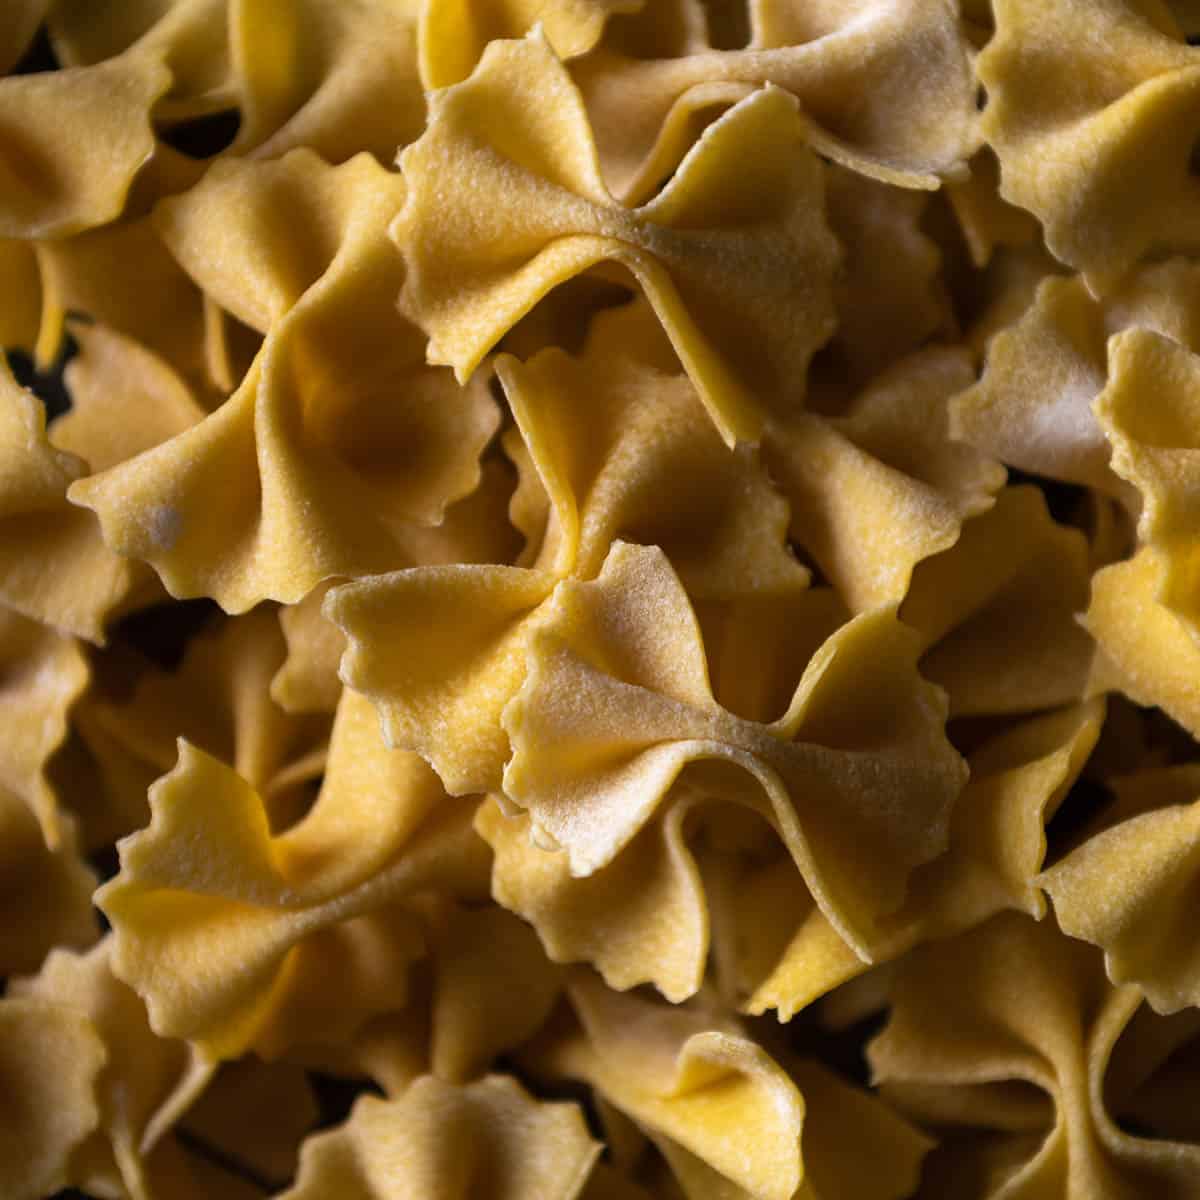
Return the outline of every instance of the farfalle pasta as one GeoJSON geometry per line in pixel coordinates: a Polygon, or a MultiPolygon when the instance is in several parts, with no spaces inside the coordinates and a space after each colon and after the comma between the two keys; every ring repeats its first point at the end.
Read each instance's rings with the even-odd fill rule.
{"type": "Polygon", "coordinates": [[[30,1200],[316,1200],[544,1200],[1182,1200],[1200,1191],[1200,972],[1191,939],[1200,785],[1200,492],[1197,14],[1186,0],[372,0],[12,0],[0,15],[0,941],[0,1193],[30,1200]]]}

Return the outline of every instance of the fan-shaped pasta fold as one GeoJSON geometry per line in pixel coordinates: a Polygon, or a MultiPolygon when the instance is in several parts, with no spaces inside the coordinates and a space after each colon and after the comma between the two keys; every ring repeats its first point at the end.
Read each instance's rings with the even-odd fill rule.
{"type": "Polygon", "coordinates": [[[469,1085],[454,1086],[431,1076],[421,1077],[399,1098],[385,1101],[370,1096],[359,1100],[345,1125],[306,1142],[298,1180],[279,1200],[308,1200],[335,1194],[348,1200],[390,1200],[394,1197],[446,1200],[572,1200],[582,1192],[601,1148],[589,1135],[581,1112],[574,1104],[535,1101],[512,1079],[494,1074],[469,1085]]]}
{"type": "Polygon", "coordinates": [[[408,263],[403,308],[429,335],[428,360],[451,365],[465,382],[501,336],[554,287],[598,264],[615,263],[627,269],[647,296],[711,416],[727,441],[758,439],[763,404],[779,406],[802,397],[809,358],[833,331],[832,279],[838,251],[823,216],[822,171],[805,143],[793,99],[769,87],[748,97],[705,131],[663,192],[638,209],[615,202],[601,176],[587,113],[571,79],[542,36],[535,34],[521,41],[493,42],[469,80],[433,95],[429,128],[400,158],[408,197],[392,231],[408,263]],[[498,209],[487,198],[502,186],[510,200],[498,209]]]}
{"type": "Polygon", "coordinates": [[[289,830],[272,838],[261,798],[231,769],[181,741],[179,765],[152,788],[150,828],[122,842],[122,872],[97,895],[115,930],[114,970],[144,998],[156,1033],[189,1038],[215,1057],[231,1057],[254,1043],[274,1052],[295,1041],[348,1036],[380,1006],[392,1009],[402,1002],[403,964],[421,954],[421,938],[414,918],[396,910],[396,901],[438,885],[471,889],[486,851],[470,829],[473,803],[448,801],[420,759],[384,747],[371,706],[350,693],[339,710],[320,796],[308,815],[289,830]],[[362,983],[354,1005],[310,995],[307,984],[332,964],[375,972],[376,987],[362,983]],[[180,857],[179,847],[192,846],[193,853],[180,857]]]}
{"type": "Polygon", "coordinates": [[[1106,1074],[1124,1030],[1137,1027],[1142,996],[1135,987],[1113,988],[1105,978],[1100,956],[1093,948],[1063,936],[1050,920],[1036,922],[1016,914],[1000,916],[959,938],[920,947],[904,965],[894,987],[892,1014],[886,1030],[869,1048],[872,1065],[885,1094],[914,1115],[944,1125],[991,1129],[998,1169],[972,1183],[967,1151],[956,1173],[951,1140],[949,1173],[942,1183],[956,1194],[1000,1200],[1029,1195],[1072,1197],[1187,1196],[1194,1185],[1200,1146],[1144,1138],[1122,1131],[1110,1113],[1106,1074]]]}
{"type": "Polygon", "coordinates": [[[699,628],[678,578],[659,550],[616,543],[595,583],[559,583],[545,621],[533,639],[526,680],[503,714],[514,752],[504,772],[504,795],[529,813],[537,833],[566,851],[572,874],[585,877],[609,864],[651,816],[666,791],[689,763],[731,763],[752,780],[745,802],[759,806],[780,835],[821,909],[861,956],[869,958],[879,916],[899,906],[910,871],[944,849],[950,808],[965,780],[962,762],[944,739],[942,698],[915,673],[916,639],[885,609],[845,625],[814,654],[784,716],[771,727],[736,717],[713,701],[699,628]],[[851,724],[833,701],[839,682],[855,671],[869,672],[873,695],[851,724]]]}
{"type": "Polygon", "coordinates": [[[294,603],[325,577],[374,573],[420,558],[421,531],[443,519],[447,505],[471,492],[479,482],[479,454],[496,429],[499,415],[482,379],[460,389],[447,372],[424,366],[424,337],[394,312],[404,266],[385,236],[385,224],[403,200],[402,181],[365,156],[331,168],[305,150],[274,163],[221,163],[193,190],[160,206],[156,219],[169,247],[212,298],[267,337],[237,390],[206,420],[153,450],[74,487],[71,499],[98,512],[107,541],[121,554],[149,561],[176,595],[210,595],[229,611],[242,611],[266,597],[294,603]],[[290,237],[262,239],[285,212],[290,237]]]}
{"type": "Polygon", "coordinates": [[[1107,291],[1143,258],[1154,252],[1195,250],[1200,233],[1195,212],[1200,191],[1189,164],[1200,117],[1200,61],[1160,5],[1111,0],[1089,3],[1078,0],[1001,0],[995,6],[996,34],[978,59],[977,71],[989,97],[981,130],[1000,160],[1003,197],[1033,212],[1043,224],[1048,247],[1061,261],[1085,273],[1096,290],[1107,291]],[[1135,192],[1127,187],[1132,173],[1140,182],[1135,192]]]}

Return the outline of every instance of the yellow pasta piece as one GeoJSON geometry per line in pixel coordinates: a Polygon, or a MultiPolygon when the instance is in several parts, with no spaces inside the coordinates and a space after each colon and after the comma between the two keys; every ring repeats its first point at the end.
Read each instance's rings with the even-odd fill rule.
{"type": "Polygon", "coordinates": [[[0,1001],[0,1095],[4,1096],[5,1119],[0,1126],[0,1189],[14,1200],[39,1200],[65,1186],[70,1178],[71,1155],[97,1127],[101,1117],[96,1095],[96,1080],[106,1061],[105,1046],[85,1016],[70,1009],[33,999],[5,998],[0,1001]]]}
{"type": "Polygon", "coordinates": [[[55,5],[50,20],[51,40],[64,62],[98,72],[156,59],[169,64],[168,89],[152,115],[160,129],[210,114],[236,110],[240,120],[230,153],[273,158],[305,145],[331,162],[341,162],[364,150],[386,161],[398,147],[418,135],[424,121],[424,103],[416,68],[416,3],[370,3],[363,0],[294,0],[274,6],[269,14],[228,0],[186,0],[168,5],[127,4],[120,0],[73,0],[55,5]]]}
{"type": "MultiPolygon", "coordinates": [[[[170,254],[150,216],[115,222],[67,239],[46,239],[31,244],[39,275],[41,314],[36,344],[37,358],[46,367],[61,350],[66,331],[78,340],[88,332],[80,321],[67,328],[68,314],[82,314],[159,356],[189,384],[197,383],[208,362],[203,294],[170,254]],[[146,304],[147,296],[154,296],[154,305],[146,304]]],[[[105,335],[98,333],[90,340],[97,341],[105,335]]]]}
{"type": "Polygon", "coordinates": [[[845,625],[813,655],[785,716],[769,726],[735,717],[713,701],[698,626],[678,579],[659,550],[616,543],[595,583],[562,582],[555,591],[546,620],[533,638],[526,681],[503,715],[514,752],[504,772],[504,795],[529,813],[539,837],[565,849],[572,874],[585,877],[609,864],[648,819],[688,763],[730,763],[738,768],[736,797],[761,810],[779,834],[818,904],[859,955],[870,959],[878,917],[900,905],[911,869],[945,849],[950,807],[965,781],[965,766],[943,737],[943,697],[916,674],[917,639],[885,609],[845,625]],[[869,672],[871,691],[849,719],[833,698],[847,673],[869,672]]]}
{"type": "Polygon", "coordinates": [[[1157,1011],[1167,1013],[1196,1006],[1200,995],[1200,969],[1193,947],[1190,886],[1195,874],[1197,803],[1168,803],[1163,807],[1134,816],[1090,837],[1042,876],[1040,881],[1052,899],[1060,925],[1069,934],[1104,948],[1107,974],[1114,984],[1136,983],[1157,1011]]]}
{"type": "Polygon", "coordinates": [[[1097,661],[1089,685],[1094,692],[1120,691],[1139,704],[1159,706],[1194,736],[1200,735],[1200,694],[1196,672],[1200,667],[1200,648],[1188,626],[1158,600],[1169,568],[1161,552],[1147,546],[1129,560],[1104,568],[1093,577],[1090,603],[1083,623],[1098,645],[1097,661]]]}
{"type": "Polygon", "coordinates": [[[114,970],[144,998],[159,1036],[188,1037],[213,1057],[233,1057],[253,1044],[278,1054],[287,1042],[347,1037],[369,1017],[384,984],[386,1007],[396,1007],[396,968],[376,969],[382,954],[394,964],[416,958],[421,944],[411,919],[364,919],[423,889],[442,885],[470,889],[486,868],[486,849],[470,829],[473,802],[449,802],[421,760],[383,746],[374,712],[363,699],[348,693],[338,711],[321,795],[306,817],[286,832],[272,837],[262,799],[235,771],[181,741],[179,765],[151,788],[151,825],[121,844],[122,872],[96,895],[115,931],[114,970]],[[310,982],[356,962],[377,981],[347,1004],[345,993],[313,995],[310,982]]]}
{"type": "Polygon", "coordinates": [[[941,279],[942,253],[920,226],[928,211],[928,197],[920,192],[906,192],[833,164],[826,173],[827,219],[845,254],[834,291],[839,325],[830,346],[842,374],[853,381],[865,381],[917,349],[938,332],[952,330],[954,318],[941,279]]]}
{"type": "Polygon", "coordinates": [[[572,1200],[581,1193],[601,1147],[590,1138],[581,1112],[574,1104],[537,1102],[509,1077],[489,1076],[473,1084],[456,1087],[429,1076],[418,1080],[400,1097],[386,1102],[370,1096],[359,1100],[346,1124],[305,1143],[298,1180],[279,1200],[310,1200],[335,1194],[348,1200],[452,1200],[469,1195],[485,1200],[572,1200]]]}
{"type": "Polygon", "coordinates": [[[800,99],[812,143],[823,155],[884,182],[909,187],[936,189],[941,177],[958,178],[979,142],[971,51],[953,4],[892,3],[874,0],[849,6],[825,1],[799,8],[782,0],[756,0],[748,6],[752,38],[745,49],[718,52],[696,45],[669,49],[659,46],[646,50],[607,45],[572,66],[596,128],[604,171],[615,193],[630,201],[649,194],[677,164],[700,123],[766,82],[788,90],[800,99]],[[921,88],[910,85],[915,72],[921,75],[921,88]]]}
{"type": "Polygon", "coordinates": [[[686,1173],[758,1200],[791,1200],[804,1176],[800,1137],[805,1115],[805,1102],[790,1077],[758,1045],[742,1035],[734,1022],[700,1011],[672,1008],[611,991],[582,971],[572,977],[569,989],[578,1024],[561,1035],[551,1034],[527,1053],[534,1074],[581,1079],[644,1130],[663,1150],[687,1191],[686,1173]]]}
{"type": "Polygon", "coordinates": [[[989,97],[981,128],[1001,164],[1001,195],[1040,218],[1050,250],[1062,261],[1083,272],[1097,292],[1109,291],[1137,262],[1154,253],[1195,250],[1200,238],[1195,209],[1199,191],[1189,167],[1200,80],[1200,62],[1161,5],[1120,0],[1001,0],[995,5],[996,34],[978,59],[978,75],[989,97]],[[1127,186],[1132,176],[1140,182],[1135,192],[1127,186]]]}
{"type": "Polygon", "coordinates": [[[85,1018],[104,1046],[106,1063],[98,1078],[96,1091],[100,1112],[99,1126],[72,1156],[72,1184],[140,1197],[151,1194],[145,1159],[209,1082],[217,1066],[183,1043],[156,1038],[147,1024],[145,1010],[137,996],[110,973],[111,940],[108,936],[84,956],[57,950],[50,955],[37,978],[13,981],[10,994],[31,1001],[39,1001],[85,1018]]]}
{"type": "Polygon", "coordinates": [[[307,788],[324,770],[329,728],[323,716],[299,717],[282,712],[269,697],[269,686],[284,659],[284,642],[274,613],[258,610],[198,634],[189,644],[180,665],[170,673],[152,667],[139,678],[131,693],[117,700],[98,695],[85,698],[74,719],[97,765],[100,780],[91,786],[103,795],[105,814],[96,802],[88,805],[87,819],[94,836],[110,841],[142,827],[147,820],[146,791],[152,782],[175,766],[179,737],[229,764],[263,797],[273,829],[288,826],[303,810],[307,788]]]}
{"type": "Polygon", "coordinates": [[[833,331],[831,283],[838,250],[823,218],[822,171],[805,144],[794,100],[771,87],[750,96],[707,130],[664,190],[644,206],[630,209],[614,200],[603,182],[584,105],[566,70],[539,33],[520,41],[493,42],[469,80],[434,95],[429,128],[400,158],[409,194],[392,231],[409,264],[402,306],[430,335],[428,360],[451,365],[464,382],[504,333],[554,287],[600,263],[616,263],[628,270],[649,300],[725,441],[757,439],[764,405],[793,403],[802,395],[809,358],[833,331]],[[507,203],[497,207],[491,199],[502,188],[507,203]]]}
{"type": "Polygon", "coordinates": [[[922,560],[949,548],[957,539],[964,520],[989,508],[1006,475],[998,463],[949,439],[947,403],[971,378],[970,358],[959,350],[933,349],[911,357],[870,383],[841,418],[826,419],[806,415],[772,424],[766,435],[763,455],[791,505],[791,536],[807,550],[853,612],[864,612],[881,605],[897,605],[907,593],[913,568],[922,560]]]}
{"type": "Polygon", "coordinates": [[[99,933],[90,898],[98,882],[79,855],[74,822],[65,814],[58,815],[58,846],[48,850],[41,828],[25,801],[6,786],[0,786],[0,975],[36,971],[47,953],[56,946],[85,947],[96,939],[99,933]]]}
{"type": "Polygon", "coordinates": [[[1105,978],[1100,955],[1091,947],[1063,936],[1049,919],[1038,923],[1020,915],[1003,915],[959,938],[920,947],[902,968],[894,988],[892,1014],[887,1028],[868,1050],[882,1092],[910,1113],[942,1125],[989,1128],[1000,1159],[991,1179],[972,1182],[969,1168],[942,1179],[948,1194],[1002,1200],[1019,1197],[1185,1197],[1194,1189],[1200,1146],[1142,1138],[1120,1130],[1109,1111],[1108,1066],[1118,1040],[1138,1012],[1143,997],[1135,987],[1113,988],[1105,978]],[[1033,1087],[1013,1088],[1015,1080],[1033,1087]]]}
{"type": "Polygon", "coordinates": [[[609,322],[598,318],[594,337],[577,360],[549,350],[522,365],[504,356],[496,361],[523,444],[522,483],[513,503],[514,520],[530,535],[522,567],[495,565],[418,568],[350,585],[331,592],[325,611],[350,637],[342,678],[379,704],[390,743],[426,756],[452,794],[498,790],[509,747],[499,716],[524,679],[526,648],[556,582],[565,576],[592,578],[617,535],[661,543],[693,593],[710,611],[727,608],[746,594],[802,593],[809,576],[787,550],[787,510],[754,450],[745,446],[730,453],[704,418],[695,392],[683,375],[667,375],[634,359],[618,338],[638,318],[632,313],[609,322]]]}
{"type": "Polygon", "coordinates": [[[71,499],[98,512],[107,541],[121,554],[149,561],[174,595],[210,595],[229,612],[243,611],[266,597],[294,603],[324,578],[377,572],[411,562],[422,544],[418,527],[438,524],[448,504],[472,491],[480,480],[478,456],[498,425],[498,412],[482,378],[460,389],[448,373],[424,366],[424,338],[393,311],[404,269],[383,228],[402,200],[402,181],[363,155],[335,169],[304,150],[275,163],[223,163],[192,191],[159,207],[157,220],[168,245],[210,294],[267,337],[239,389],[205,421],[155,450],[76,486],[71,499]]]}
{"type": "Polygon", "coordinates": [[[1138,527],[1140,543],[1157,551],[1164,566],[1155,599],[1179,618],[1193,635],[1200,639],[1200,604],[1196,595],[1200,580],[1200,546],[1195,537],[1197,499],[1192,481],[1200,455],[1200,413],[1193,396],[1200,379],[1200,359],[1174,341],[1150,330],[1130,329],[1114,336],[1109,343],[1110,384],[1096,402],[1096,414],[1112,445],[1112,470],[1136,487],[1143,502],[1138,527]]]}
{"type": "Polygon", "coordinates": [[[526,0],[490,0],[485,4],[475,0],[434,0],[423,8],[419,29],[420,73],[426,91],[457,84],[471,74],[490,41],[522,37],[539,23],[550,46],[562,61],[588,53],[600,38],[606,21],[611,14],[635,12],[644,6],[645,0],[526,0]]]}
{"type": "Polygon", "coordinates": [[[0,120],[4,129],[0,165],[0,238],[62,237],[106,223],[121,215],[135,176],[155,151],[155,140],[149,117],[150,108],[170,89],[172,75],[158,56],[144,55],[91,67],[0,78],[0,120]]]}
{"type": "Polygon", "coordinates": [[[1134,507],[1133,490],[1109,468],[1110,446],[1092,407],[1109,380],[1108,337],[1116,332],[1138,328],[1153,330],[1193,348],[1200,348],[1200,331],[1195,318],[1200,290],[1200,271],[1193,262],[1177,259],[1140,269],[1103,303],[1092,298],[1080,277],[1047,279],[1039,288],[1033,305],[1009,328],[997,333],[988,347],[987,365],[981,381],[951,402],[951,434],[1023,470],[1092,488],[1134,507]]]}
{"type": "Polygon", "coordinates": [[[38,822],[47,847],[53,851],[63,843],[59,802],[45,774],[46,762],[66,737],[68,711],[87,686],[90,670],[77,642],[0,607],[0,723],[7,732],[0,746],[0,789],[24,803],[38,822]]]}
{"type": "MultiPolygon", "coordinates": [[[[979,924],[996,913],[1012,908],[1042,918],[1046,907],[1036,881],[1046,853],[1045,826],[1080,773],[1099,736],[1104,711],[1095,701],[1025,721],[986,742],[968,758],[972,775],[953,809],[947,853],[914,870],[903,907],[885,922],[891,939],[881,956],[891,959],[932,938],[946,937],[979,924]]],[[[796,897],[774,868],[759,869],[757,873],[743,872],[731,882],[729,902],[741,949],[737,991],[749,992],[744,1011],[757,1015],[773,1007],[784,1021],[825,992],[866,970],[807,896],[796,897]],[[778,920],[782,897],[797,915],[785,923],[778,920]]]]}
{"type": "Polygon", "coordinates": [[[1095,647],[1075,618],[1087,607],[1089,570],[1087,543],[1080,531],[1054,522],[1038,489],[1025,485],[1005,488],[991,510],[965,523],[957,544],[918,566],[900,612],[901,618],[920,633],[923,641],[922,674],[947,690],[951,714],[967,716],[1033,712],[1079,701],[1087,694],[1095,647]]]}

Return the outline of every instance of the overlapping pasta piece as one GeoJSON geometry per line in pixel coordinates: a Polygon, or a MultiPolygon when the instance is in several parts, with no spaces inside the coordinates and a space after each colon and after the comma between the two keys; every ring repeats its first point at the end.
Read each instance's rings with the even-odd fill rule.
{"type": "Polygon", "coordinates": [[[944,739],[944,699],[916,673],[917,638],[884,609],[843,625],[812,657],[785,714],[771,726],[737,717],[714,701],[698,625],[681,584],[660,550],[617,542],[595,582],[564,581],[557,586],[546,620],[533,638],[526,680],[502,717],[514,749],[502,781],[506,799],[529,813],[537,837],[565,851],[572,875],[586,877],[608,865],[644,825],[688,764],[716,779],[713,785],[760,812],[780,837],[822,911],[861,957],[870,959],[880,917],[900,906],[911,870],[945,850],[950,809],[965,780],[964,763],[944,739]],[[837,693],[859,672],[872,681],[850,720],[837,693]]]}
{"type": "Polygon", "coordinates": [[[263,1177],[286,1179],[294,1167],[297,1143],[317,1119],[312,1098],[299,1070],[245,1062],[223,1069],[186,1043],[154,1036],[147,1023],[146,1012],[139,998],[110,972],[112,938],[108,937],[84,956],[56,951],[37,977],[12,981],[13,996],[49,1004],[86,1018],[107,1053],[98,1081],[99,1126],[69,1157],[70,1182],[96,1195],[130,1196],[138,1200],[164,1195],[203,1197],[206,1188],[239,1189],[240,1179],[194,1155],[195,1147],[216,1147],[219,1154],[262,1170],[263,1177]],[[183,1138],[175,1132],[186,1125],[183,1138]]]}
{"type": "MultiPolygon", "coordinates": [[[[264,798],[272,828],[285,828],[303,813],[310,788],[324,769],[330,725],[324,715],[296,716],[285,713],[271,700],[269,688],[286,655],[276,613],[261,609],[200,632],[188,645],[182,660],[173,671],[147,666],[127,695],[105,695],[100,689],[84,700],[72,718],[90,758],[91,776],[75,785],[89,791],[77,806],[92,844],[106,843],[140,829],[149,817],[145,795],[152,782],[175,766],[179,737],[230,765],[264,798]]],[[[119,676],[120,658],[110,668],[111,675],[119,676]]]]}
{"type": "Polygon", "coordinates": [[[332,168],[307,151],[297,151],[276,163],[221,163],[194,190],[159,207],[157,220],[169,247],[214,300],[267,337],[237,390],[207,420],[156,449],[73,488],[72,499],[97,511],[107,540],[119,553],[150,562],[174,595],[210,595],[229,612],[243,611],[266,597],[294,603],[325,578],[383,571],[421,558],[425,527],[438,524],[448,505],[472,491],[480,480],[478,456],[498,425],[498,413],[482,378],[460,389],[447,372],[424,365],[424,337],[394,313],[404,266],[385,236],[385,225],[404,197],[402,181],[365,156],[332,168]]]}
{"type": "Polygon", "coordinates": [[[6,369],[0,367],[0,409],[5,427],[2,464],[5,480],[2,523],[4,535],[0,557],[0,602],[28,616],[94,642],[104,643],[106,627],[115,617],[161,596],[154,578],[143,566],[120,559],[104,542],[95,516],[69,504],[66,493],[74,482],[121,463],[197,423],[205,414],[190,390],[165,362],[137,343],[105,327],[80,325],[75,329],[80,351],[65,370],[73,406],[47,429],[43,407],[34,395],[16,387],[6,369]]]}
{"type": "Polygon", "coordinates": [[[1006,477],[1003,468],[990,458],[949,438],[947,405],[972,377],[970,358],[962,349],[932,348],[906,358],[869,383],[840,417],[824,418],[808,414],[772,423],[764,440],[764,457],[791,506],[791,536],[807,551],[852,611],[863,612],[881,605],[896,605],[905,598],[915,565],[955,544],[964,520],[988,509],[1006,477]]]}
{"type": "Polygon", "coordinates": [[[577,360],[550,350],[523,365],[506,357],[496,362],[522,441],[508,443],[520,460],[521,484],[513,499],[513,520],[528,537],[521,565],[438,566],[408,570],[342,587],[331,593],[325,611],[350,637],[342,677],[379,704],[389,741],[426,757],[451,793],[498,791],[510,748],[499,716],[524,679],[526,649],[556,583],[564,577],[592,578],[616,536],[661,544],[699,602],[715,610],[748,594],[802,593],[809,576],[787,550],[787,509],[751,447],[728,451],[704,417],[695,392],[683,375],[668,374],[631,350],[625,337],[647,337],[645,310],[635,307],[597,318],[593,337],[577,360]]]}
{"type": "Polygon", "coordinates": [[[707,120],[766,82],[798,96],[812,142],[823,155],[888,183],[905,187],[936,188],[941,177],[960,177],[978,142],[972,55],[955,6],[948,4],[894,3],[821,4],[801,9],[783,0],[758,0],[748,5],[749,45],[718,51],[707,44],[641,48],[617,37],[602,41],[598,50],[572,66],[594,124],[605,173],[615,194],[630,202],[649,196],[678,163],[695,133],[707,120]],[[922,86],[911,86],[917,72],[922,86]]]}
{"type": "Polygon", "coordinates": [[[1067,933],[1104,948],[1107,973],[1115,985],[1137,984],[1157,1012],[1167,1013],[1200,1006],[1200,980],[1192,944],[1190,900],[1196,874],[1194,825],[1198,779],[1193,764],[1176,767],[1149,768],[1109,782],[1117,797],[1116,812],[1103,812],[1104,825],[1042,875],[1040,882],[1053,901],[1059,924],[1067,933]]]}
{"type": "Polygon", "coordinates": [[[581,1194],[601,1148],[589,1135],[581,1110],[573,1104],[537,1102],[509,1077],[493,1075],[468,1085],[453,1086],[429,1075],[416,1081],[401,1097],[386,1101],[367,1096],[358,1101],[347,1124],[307,1141],[297,1182],[280,1200],[310,1200],[334,1194],[349,1200],[389,1200],[393,1197],[426,1197],[430,1200],[464,1200],[468,1196],[492,1200],[570,1200],[581,1194]]]}
{"type": "Polygon", "coordinates": [[[1108,291],[1139,261],[1155,252],[1193,252],[1200,242],[1195,203],[1200,195],[1191,168],[1200,100],[1200,62],[1163,5],[1114,0],[1089,3],[1078,0],[1001,0],[995,6],[996,34],[978,59],[977,72],[988,96],[982,131],[1000,160],[1002,196],[1034,213],[1042,223],[1048,247],[1062,261],[1083,272],[1098,291],[1108,291]],[[1135,190],[1128,186],[1132,175],[1140,182],[1135,190]]]}
{"type": "MultiPolygon", "coordinates": [[[[1050,1197],[1185,1197],[1192,1193],[1200,1159],[1200,1146],[1136,1136],[1121,1129],[1109,1108],[1123,1098],[1110,1092],[1109,1062],[1124,1057],[1119,1041],[1126,1030],[1145,1039],[1139,989],[1109,985],[1097,950],[1062,935],[1050,919],[1039,922],[1014,914],[999,916],[965,936],[920,947],[901,967],[893,989],[890,1023],[868,1052],[884,1095],[918,1118],[948,1129],[990,1131],[985,1140],[948,1138],[942,1160],[929,1174],[930,1195],[1000,1198],[1034,1195],[1050,1197]]],[[[1137,1078],[1149,1075],[1163,1054],[1153,1055],[1153,1030],[1140,1050],[1121,1065],[1137,1078]]],[[[1179,1044],[1179,1030],[1162,1029],[1168,1049],[1179,1044]]]]}
{"type": "Polygon", "coordinates": [[[636,12],[644,6],[645,0],[515,0],[503,0],[483,5],[467,0],[436,0],[424,6],[419,27],[420,73],[425,89],[433,90],[459,83],[471,74],[490,41],[523,37],[538,23],[558,58],[566,60],[586,54],[598,42],[607,19],[613,14],[636,12]]]}
{"type": "Polygon", "coordinates": [[[403,308],[429,335],[428,360],[451,365],[464,382],[503,335],[551,289],[591,268],[612,263],[628,271],[649,300],[712,418],[727,441],[757,440],[764,406],[794,403],[802,396],[808,361],[833,331],[832,278],[839,250],[824,221],[821,168],[806,144],[795,101],[776,87],[755,92],[706,130],[663,191],[639,208],[615,201],[602,177],[587,112],[566,69],[539,32],[522,40],[492,43],[469,80],[433,95],[429,128],[399,159],[409,191],[393,232],[408,264],[403,308]],[[504,206],[490,203],[498,188],[508,196],[504,206]]]}
{"type": "Polygon", "coordinates": [[[1080,277],[1046,279],[1038,289],[1034,302],[1012,326],[997,333],[988,346],[986,368],[980,381],[951,403],[951,434],[1012,466],[1046,477],[1087,487],[1134,507],[1133,490],[1109,467],[1110,445],[1092,407],[1110,379],[1108,337],[1123,330],[1150,329],[1194,349],[1200,346],[1195,317],[1200,278],[1196,265],[1185,259],[1173,259],[1140,268],[1104,301],[1093,299],[1080,277]]]}
{"type": "Polygon", "coordinates": [[[383,746],[373,709],[350,692],[339,708],[320,796],[308,814],[289,830],[272,837],[261,797],[230,768],[181,741],[179,764],[152,788],[150,828],[121,843],[122,872],[96,895],[115,931],[114,970],[143,996],[158,1034],[189,1038],[215,1057],[233,1057],[252,1045],[277,1054],[288,1044],[348,1038],[370,1015],[402,1006],[406,964],[422,953],[417,917],[396,908],[397,902],[431,887],[471,896],[477,878],[486,878],[486,849],[471,830],[472,801],[449,801],[420,759],[383,746]],[[332,970],[359,978],[352,1005],[344,995],[316,994],[308,985],[332,970]]]}
{"type": "Polygon", "coordinates": [[[745,1200],[785,1200],[798,1194],[817,1198],[834,1196],[899,1197],[914,1186],[928,1141],[900,1119],[812,1063],[797,1063],[790,1073],[743,1032],[736,1021],[703,1008],[677,1008],[610,991],[587,972],[573,973],[569,989],[571,1012],[522,1053],[522,1063],[538,1078],[581,1081],[590,1087],[604,1112],[631,1123],[654,1146],[685,1196],[729,1195],[745,1200]],[[856,1163],[843,1153],[846,1134],[871,1150],[856,1163]],[[820,1111],[823,1104],[843,1114],[840,1133],[830,1111],[820,1111]]]}
{"type": "Polygon", "coordinates": [[[37,1200],[66,1186],[69,1179],[68,1162],[71,1154],[94,1132],[101,1118],[96,1092],[97,1078],[106,1061],[106,1048],[86,1017],[70,1009],[35,999],[0,998],[0,1087],[5,1099],[5,1118],[0,1130],[0,1187],[15,1200],[37,1200]]]}

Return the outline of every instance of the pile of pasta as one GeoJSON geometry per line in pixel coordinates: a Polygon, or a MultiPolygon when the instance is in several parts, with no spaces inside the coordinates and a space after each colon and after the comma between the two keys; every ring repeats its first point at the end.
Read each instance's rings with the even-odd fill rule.
{"type": "Polygon", "coordinates": [[[0,1195],[128,1200],[647,1200],[1183,1200],[1200,1195],[1200,578],[1200,101],[1200,14],[1189,0],[23,0],[5,0],[0,34],[0,1195]]]}

